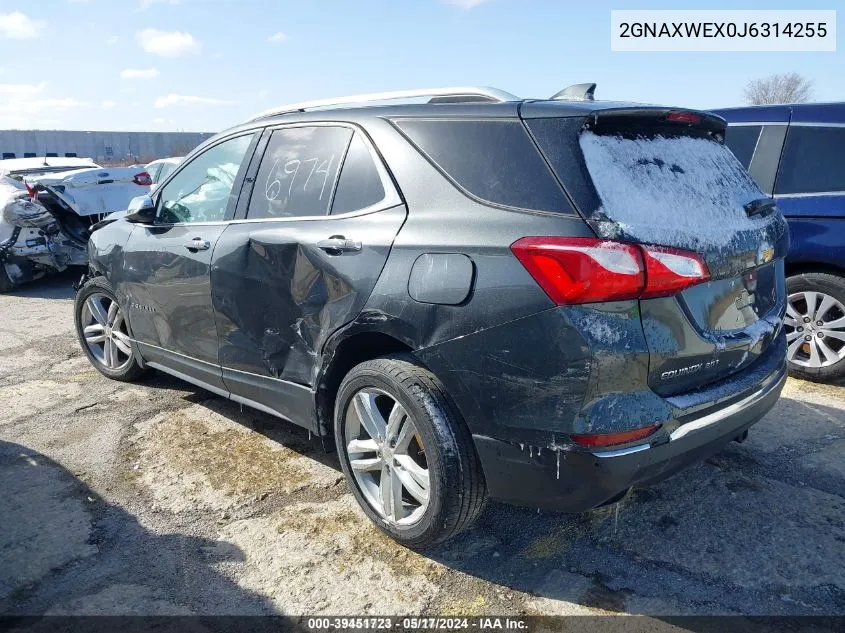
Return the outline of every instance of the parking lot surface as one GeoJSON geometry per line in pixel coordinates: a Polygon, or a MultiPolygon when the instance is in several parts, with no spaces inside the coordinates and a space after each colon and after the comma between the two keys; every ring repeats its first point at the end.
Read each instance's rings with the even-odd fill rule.
{"type": "Polygon", "coordinates": [[[845,614],[845,388],[790,380],[777,407],[752,430],[745,444],[733,443],[715,457],[652,488],[638,490],[619,505],[581,515],[548,514],[491,503],[474,529],[425,555],[406,550],[381,535],[360,513],[345,485],[336,459],[305,431],[160,374],[134,386],[107,380],[91,367],[78,346],[72,324],[72,275],[62,275],[0,297],[0,611],[9,614],[505,614],[845,614]]]}

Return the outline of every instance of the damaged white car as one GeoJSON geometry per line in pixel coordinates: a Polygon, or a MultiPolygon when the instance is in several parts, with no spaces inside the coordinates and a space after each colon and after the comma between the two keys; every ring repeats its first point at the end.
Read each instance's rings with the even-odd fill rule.
{"type": "Polygon", "coordinates": [[[126,210],[134,197],[148,193],[152,182],[149,174],[141,167],[102,168],[88,159],[70,158],[33,158],[0,161],[0,292],[7,292],[19,284],[37,279],[48,273],[87,263],[87,242],[91,227],[111,212],[126,210]]]}

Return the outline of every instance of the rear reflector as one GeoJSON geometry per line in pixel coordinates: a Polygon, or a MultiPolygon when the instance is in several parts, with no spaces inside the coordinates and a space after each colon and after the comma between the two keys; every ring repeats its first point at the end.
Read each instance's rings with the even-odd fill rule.
{"type": "Polygon", "coordinates": [[[667,296],[708,279],[709,273],[703,259],[695,253],[662,247],[617,242],[595,238],[551,237],[525,237],[512,244],[511,250],[535,280],[552,300],[559,305],[588,303],[667,296]]]}
{"type": "Polygon", "coordinates": [[[589,448],[610,446],[622,444],[642,439],[651,435],[660,428],[660,423],[649,427],[624,432],[608,434],[574,434],[570,435],[570,439],[577,445],[589,448]]]}
{"type": "Polygon", "coordinates": [[[682,111],[680,112],[671,112],[666,115],[666,120],[670,122],[693,124],[697,124],[701,122],[701,115],[693,112],[686,112],[682,111]]]}
{"type": "Polygon", "coordinates": [[[149,173],[145,171],[139,173],[134,176],[133,181],[135,184],[145,186],[152,186],[152,181],[151,177],[149,173]]]}

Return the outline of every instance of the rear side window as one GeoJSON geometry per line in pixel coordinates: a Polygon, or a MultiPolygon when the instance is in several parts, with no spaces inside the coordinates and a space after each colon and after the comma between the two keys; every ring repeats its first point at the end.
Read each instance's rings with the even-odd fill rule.
{"type": "Polygon", "coordinates": [[[261,162],[250,201],[247,217],[251,219],[264,219],[327,215],[338,175],[339,167],[352,137],[352,130],[344,127],[324,126],[282,128],[273,132],[261,162]]]}
{"type": "Polygon", "coordinates": [[[788,131],[780,169],[777,179],[775,193],[780,194],[815,193],[837,191],[845,191],[845,163],[842,159],[845,154],[845,127],[813,127],[791,125],[788,131]]]}
{"type": "Polygon", "coordinates": [[[407,119],[394,121],[398,128],[456,184],[467,193],[483,201],[503,206],[535,210],[572,212],[572,208],[520,121],[500,120],[426,120],[407,119]]]}
{"type": "Polygon", "coordinates": [[[377,168],[372,155],[360,133],[356,132],[351,142],[343,164],[332,206],[332,214],[344,213],[362,209],[377,204],[385,198],[385,191],[377,168]]]}
{"type": "Polygon", "coordinates": [[[746,170],[749,168],[760,134],[762,126],[729,126],[726,132],[725,142],[746,170]]]}

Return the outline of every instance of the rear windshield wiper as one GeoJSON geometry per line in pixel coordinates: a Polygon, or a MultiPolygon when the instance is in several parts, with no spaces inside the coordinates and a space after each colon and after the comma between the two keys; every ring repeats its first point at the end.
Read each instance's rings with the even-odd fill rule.
{"type": "Polygon", "coordinates": [[[770,198],[764,198],[760,199],[754,200],[744,205],[744,209],[748,217],[766,213],[776,208],[776,202],[770,198]]]}

